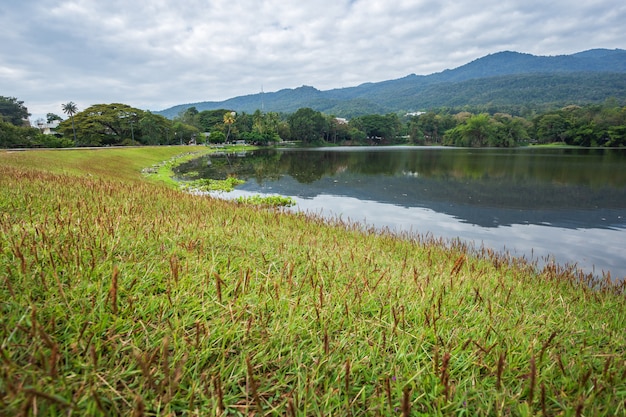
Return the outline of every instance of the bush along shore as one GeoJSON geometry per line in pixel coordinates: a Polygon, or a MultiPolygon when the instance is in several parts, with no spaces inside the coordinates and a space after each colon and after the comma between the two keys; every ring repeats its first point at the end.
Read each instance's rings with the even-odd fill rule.
{"type": "Polygon", "coordinates": [[[184,152],[186,147],[16,152],[0,152],[0,415],[77,415],[285,415],[290,416],[369,415],[522,415],[626,415],[626,306],[623,282],[599,281],[552,264],[539,271],[524,262],[486,250],[472,251],[459,242],[445,242],[418,236],[397,236],[366,230],[358,226],[190,194],[142,174],[140,170],[184,152]]]}

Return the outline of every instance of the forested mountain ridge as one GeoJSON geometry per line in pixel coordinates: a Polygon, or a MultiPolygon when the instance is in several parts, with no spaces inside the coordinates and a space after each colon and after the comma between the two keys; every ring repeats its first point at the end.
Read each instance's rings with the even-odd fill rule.
{"type": "Polygon", "coordinates": [[[182,104],[157,112],[171,119],[189,107],[195,107],[198,111],[224,108],[251,113],[262,108],[266,111],[292,113],[300,108],[307,107],[335,116],[352,117],[367,114],[425,110],[439,107],[478,106],[518,106],[541,107],[602,102],[610,97],[626,104],[626,50],[593,49],[569,55],[551,56],[540,56],[508,51],[491,54],[459,67],[428,75],[411,75],[398,79],[374,83],[366,83],[353,87],[321,91],[313,87],[305,86],[268,93],[261,93],[241,96],[218,102],[203,102],[182,104]]]}

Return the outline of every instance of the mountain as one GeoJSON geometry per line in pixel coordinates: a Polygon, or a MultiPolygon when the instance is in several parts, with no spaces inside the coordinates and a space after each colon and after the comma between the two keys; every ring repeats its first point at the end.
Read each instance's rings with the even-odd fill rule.
{"type": "Polygon", "coordinates": [[[224,108],[251,113],[262,108],[266,111],[291,113],[302,107],[309,107],[327,114],[350,117],[366,114],[383,114],[392,112],[424,110],[437,107],[482,106],[541,106],[594,103],[603,101],[610,97],[626,104],[626,50],[593,49],[569,55],[541,56],[509,51],[498,52],[475,60],[459,67],[428,75],[411,75],[398,79],[374,83],[366,83],[353,87],[322,91],[310,86],[305,86],[268,93],[260,93],[236,97],[220,102],[203,102],[183,104],[156,112],[170,118],[193,106],[199,111],[224,108]]]}

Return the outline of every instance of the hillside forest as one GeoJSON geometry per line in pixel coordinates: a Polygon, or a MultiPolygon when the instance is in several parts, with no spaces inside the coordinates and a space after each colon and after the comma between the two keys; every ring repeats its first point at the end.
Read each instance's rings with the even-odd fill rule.
{"type": "Polygon", "coordinates": [[[0,96],[0,148],[115,146],[191,144],[215,144],[239,141],[259,145],[267,145],[283,141],[297,141],[307,146],[331,144],[342,145],[384,145],[401,144],[479,147],[511,147],[539,144],[559,143],[587,147],[626,147],[626,106],[621,106],[616,99],[609,99],[601,104],[575,105],[541,111],[527,111],[522,114],[491,106],[483,106],[455,108],[448,107],[413,113],[368,114],[346,120],[308,108],[301,108],[293,113],[262,112],[258,110],[251,114],[224,109],[199,111],[194,107],[187,108],[172,119],[150,112],[119,103],[93,105],[81,111],[71,102],[60,109],[66,114],[65,118],[49,112],[45,120],[36,120],[37,128],[30,125],[28,111],[23,102],[13,97],[0,96]]]}

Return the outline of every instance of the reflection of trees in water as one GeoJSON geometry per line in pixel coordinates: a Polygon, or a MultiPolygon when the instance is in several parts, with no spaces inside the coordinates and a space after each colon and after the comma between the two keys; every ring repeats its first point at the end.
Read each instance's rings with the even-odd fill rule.
{"type": "Polygon", "coordinates": [[[244,155],[210,155],[211,165],[207,165],[207,156],[194,160],[180,166],[176,172],[197,172],[197,177],[220,179],[233,176],[247,180],[253,178],[260,184],[280,179],[282,175],[289,175],[302,184],[309,184],[327,177],[339,177],[351,183],[358,176],[371,188],[393,181],[394,187],[404,189],[406,194],[420,193],[421,198],[500,206],[519,207],[577,204],[580,208],[601,205],[609,207],[622,207],[626,198],[626,174],[622,168],[625,160],[625,152],[601,150],[548,150],[534,151],[522,150],[389,148],[372,150],[264,150],[249,152],[244,155]]]}
{"type": "Polygon", "coordinates": [[[325,176],[331,176],[341,170],[345,170],[345,157],[335,152],[302,152],[296,153],[286,152],[281,155],[281,164],[287,174],[291,176],[301,183],[311,183],[320,179],[325,176]]]}
{"type": "Polygon", "coordinates": [[[253,178],[260,182],[264,180],[274,180],[280,178],[281,174],[280,159],[280,154],[275,151],[252,151],[254,152],[234,153],[224,153],[220,152],[194,159],[177,166],[174,170],[175,174],[181,175],[185,173],[194,173],[186,178],[193,179],[207,178],[216,179],[223,179],[233,176],[246,180],[253,178]]]}

